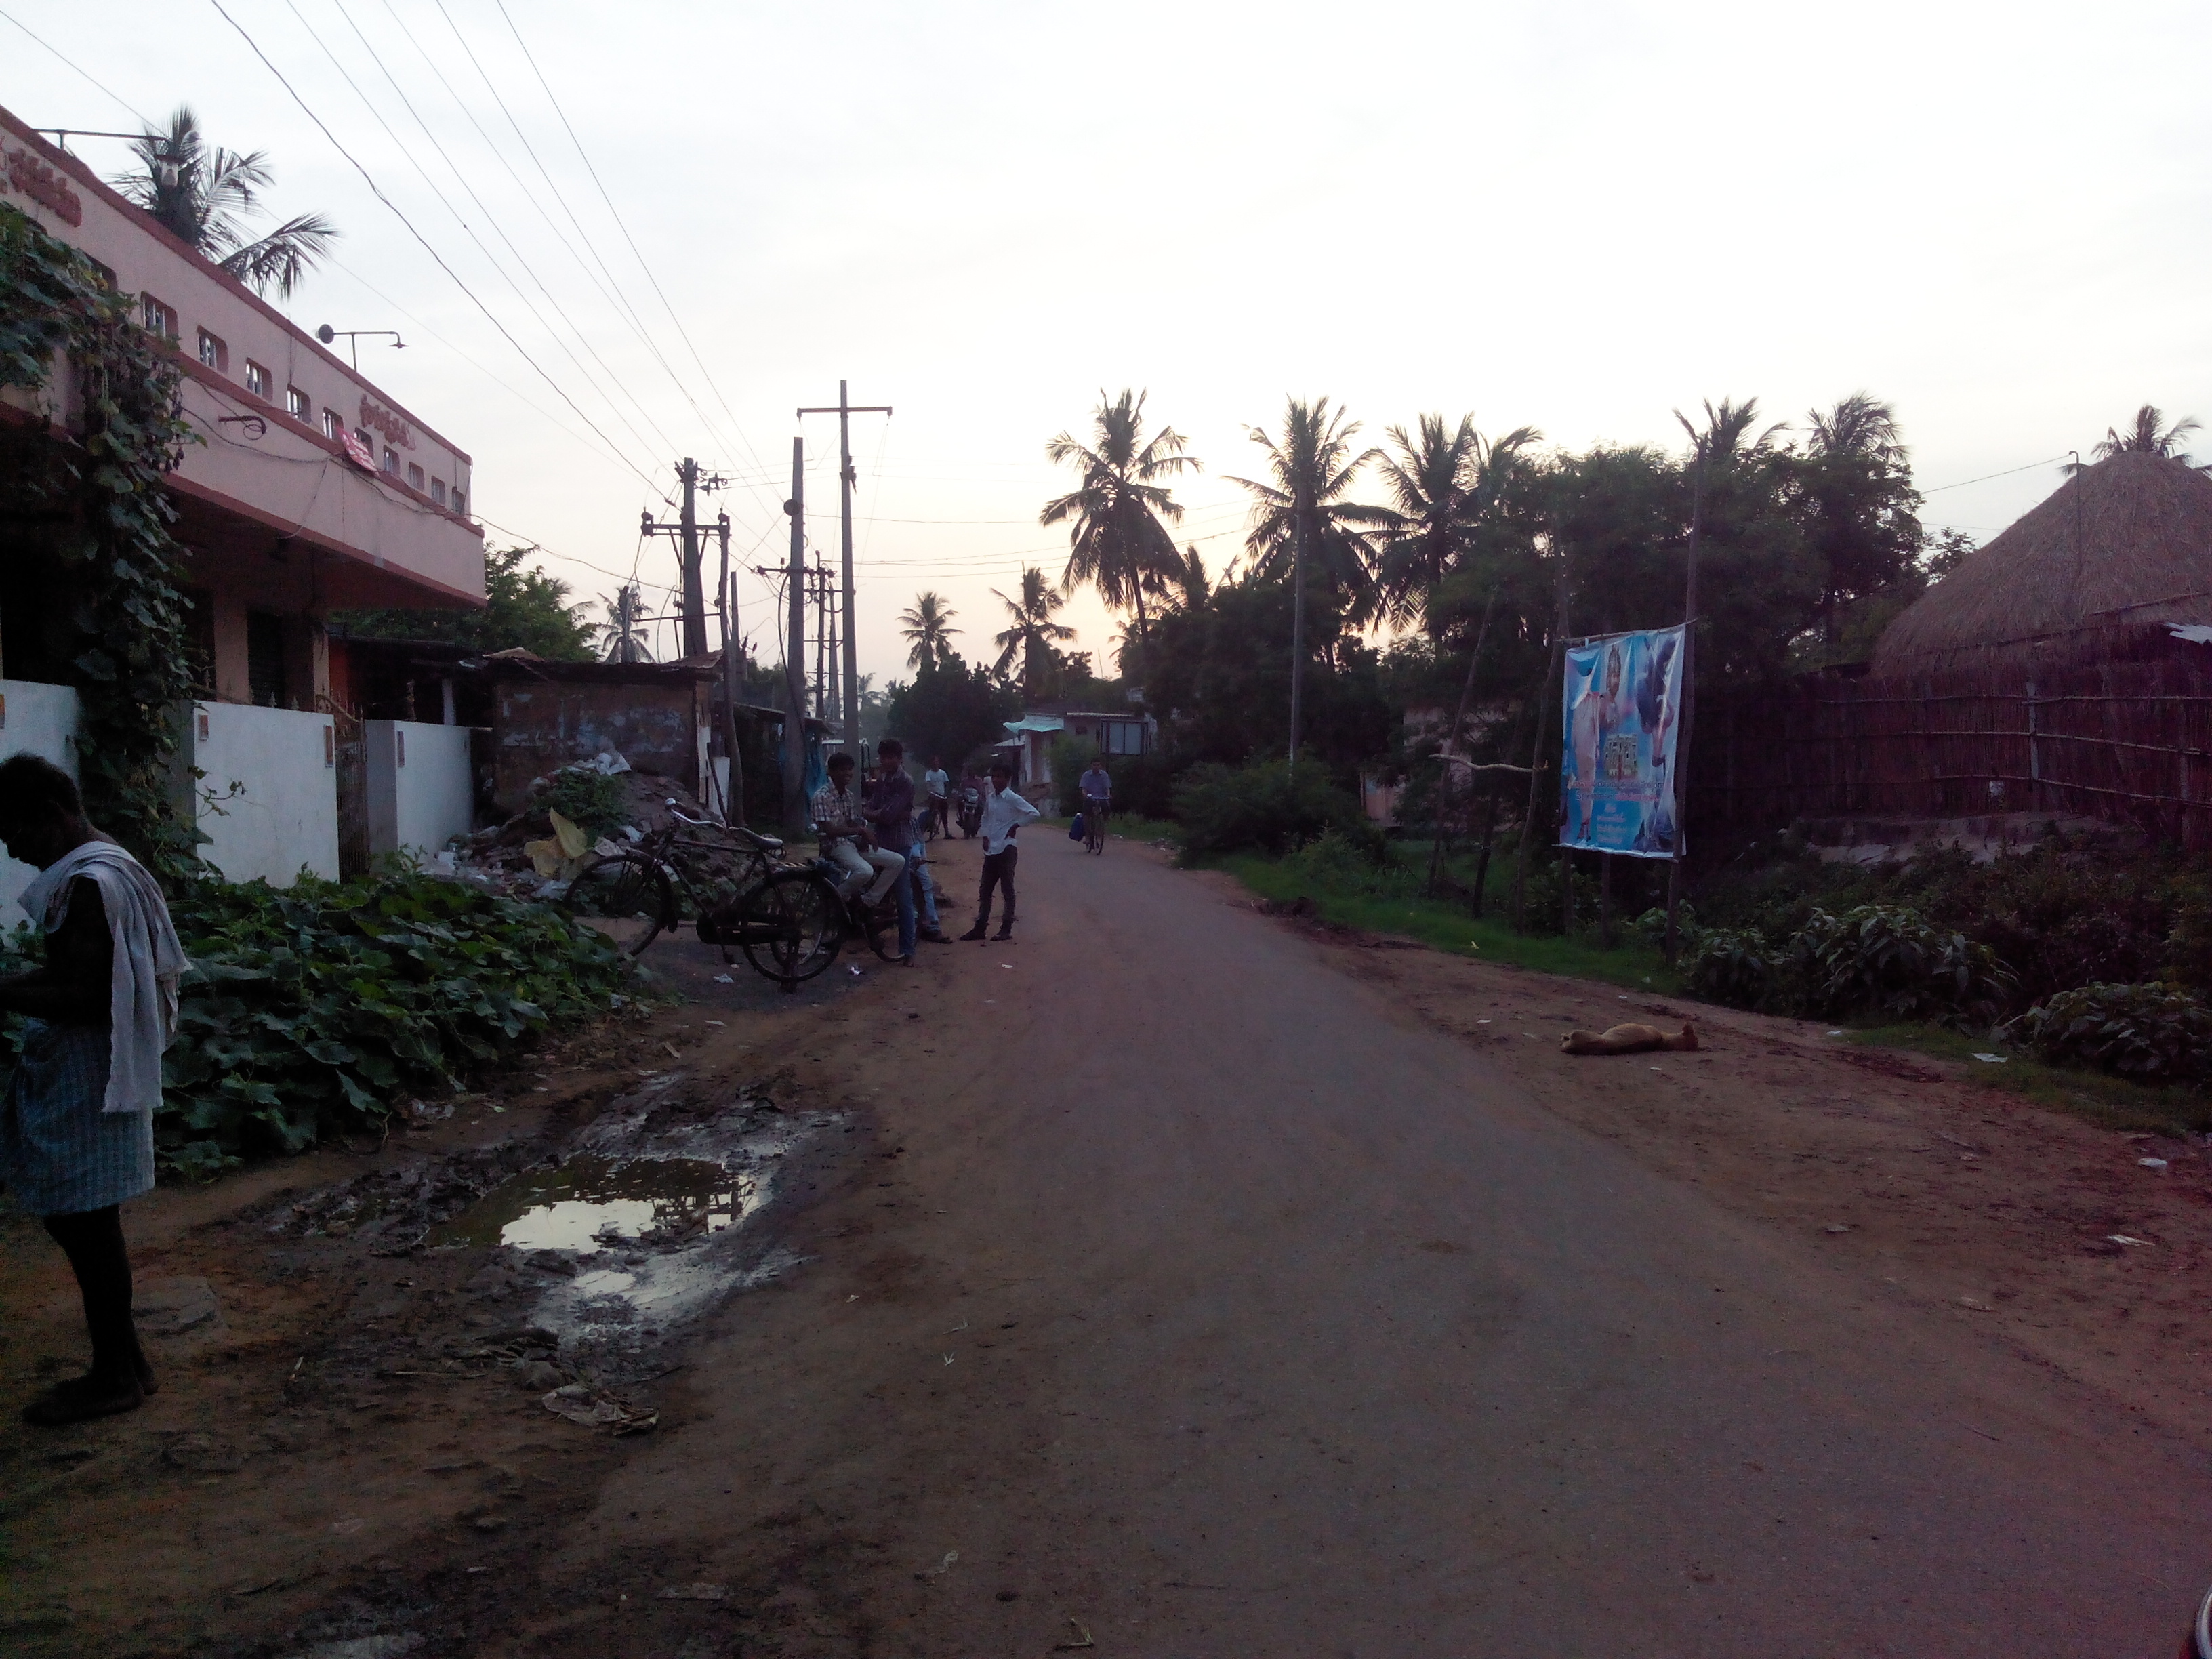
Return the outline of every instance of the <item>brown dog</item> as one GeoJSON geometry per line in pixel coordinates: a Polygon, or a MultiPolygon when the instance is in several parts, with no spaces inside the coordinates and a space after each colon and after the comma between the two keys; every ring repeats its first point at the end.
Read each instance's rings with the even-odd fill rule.
{"type": "Polygon", "coordinates": [[[1680,1034],[1671,1036],[1650,1024],[1626,1024],[1617,1025],[1599,1035],[1576,1029],[1562,1039],[1562,1051],[1570,1054],[1624,1054],[1660,1050],[1695,1051],[1700,1046],[1693,1026],[1686,1021],[1680,1034]]]}

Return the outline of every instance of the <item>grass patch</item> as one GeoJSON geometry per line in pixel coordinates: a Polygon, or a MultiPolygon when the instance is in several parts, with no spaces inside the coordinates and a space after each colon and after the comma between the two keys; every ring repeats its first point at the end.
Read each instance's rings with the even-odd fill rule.
{"type": "Polygon", "coordinates": [[[1497,918],[1472,918],[1464,906],[1455,902],[1375,891],[1350,881],[1329,881],[1293,861],[1236,854],[1210,863],[1228,871],[1257,895],[1274,901],[1311,897],[1322,920],[1371,932],[1413,938],[1434,949],[1479,960],[1601,981],[1657,994],[1680,994],[1681,982],[1659,951],[1622,929],[1622,943],[1608,950],[1592,936],[1522,935],[1497,918]]]}
{"type": "Polygon", "coordinates": [[[1914,1024],[1893,1024],[1847,1030],[1846,1041],[1869,1046],[1902,1049],[1966,1065],[1970,1080],[2050,1109],[2064,1111],[2109,1129],[2172,1134],[2212,1130],[2212,1103],[2202,1091],[2184,1085],[2151,1085],[2098,1073],[2052,1066],[1986,1037],[1976,1038],[1942,1028],[1914,1024]],[[1978,1052],[2005,1054],[2002,1064],[1990,1064],[1972,1059],[1978,1052]]]}
{"type": "MultiPolygon", "coordinates": [[[[1136,842],[1150,843],[1164,840],[1180,840],[1180,829],[1172,820],[1157,819],[1116,812],[1110,815],[1108,826],[1109,840],[1118,837],[1136,842]]],[[[1042,817],[1037,827],[1054,829],[1064,839],[1073,820],[1070,815],[1042,817]]]]}

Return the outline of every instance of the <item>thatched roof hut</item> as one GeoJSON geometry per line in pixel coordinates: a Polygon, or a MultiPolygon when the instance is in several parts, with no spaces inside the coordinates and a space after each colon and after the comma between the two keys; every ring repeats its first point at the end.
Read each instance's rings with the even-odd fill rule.
{"type": "MultiPolygon", "coordinates": [[[[2026,665],[2060,665],[2167,655],[2178,647],[2168,624],[2212,624],[2212,478],[2182,461],[2142,452],[2124,452],[2088,467],[1972,556],[1897,618],[1876,643],[1873,672],[1888,678],[1948,670],[2026,665]]],[[[2182,647],[2201,657],[2202,645],[2182,647]]]]}

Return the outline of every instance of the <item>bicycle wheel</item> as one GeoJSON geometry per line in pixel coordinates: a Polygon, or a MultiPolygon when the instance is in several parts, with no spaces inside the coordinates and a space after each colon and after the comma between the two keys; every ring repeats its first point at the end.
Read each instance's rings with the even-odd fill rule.
{"type": "Polygon", "coordinates": [[[835,962],[847,932],[842,902],[828,878],[811,870],[779,871],[739,900],[736,942],[757,972],[789,986],[818,975],[835,962]]]}
{"type": "Polygon", "coordinates": [[[624,853],[598,858],[571,880],[561,906],[569,915],[605,934],[625,955],[635,958],[675,921],[674,896],[667,876],[657,863],[635,854],[624,853]]]}
{"type": "Polygon", "coordinates": [[[860,916],[862,936],[876,956],[885,961],[898,960],[898,908],[894,890],[860,916]]]}

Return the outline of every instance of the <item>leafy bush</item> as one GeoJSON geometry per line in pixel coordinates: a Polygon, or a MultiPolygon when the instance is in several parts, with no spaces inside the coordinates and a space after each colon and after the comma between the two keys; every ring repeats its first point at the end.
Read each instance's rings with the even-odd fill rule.
{"type": "Polygon", "coordinates": [[[1378,846],[1372,837],[1355,838],[1334,827],[1324,830],[1319,836],[1284,857],[1279,867],[1315,893],[1355,894],[1382,897],[1408,898],[1419,895],[1425,884],[1425,872],[1402,860],[1387,842],[1378,846]]]}
{"type": "MultiPolygon", "coordinates": [[[[392,866],[368,879],[340,884],[303,877],[294,888],[199,882],[177,898],[172,915],[193,967],[182,983],[178,1036],[166,1059],[164,1101],[155,1122],[157,1152],[165,1165],[191,1174],[210,1174],[249,1153],[301,1151],[325,1136],[379,1127],[410,1095],[449,1093],[558,1023],[602,1013],[624,1001],[626,963],[604,937],[546,908],[392,866]]],[[[19,957],[38,949],[27,928],[15,940],[19,957]]],[[[0,1062],[11,1071],[18,1020],[0,1062]]]]}
{"type": "Polygon", "coordinates": [[[1759,934],[1750,930],[1712,928],[1701,932],[1686,963],[1686,980],[1693,994],[1708,1000],[1738,1007],[1756,1008],[1767,1000],[1776,985],[1780,963],[1759,934]]]}
{"type": "Polygon", "coordinates": [[[2100,982],[2063,992],[2011,1022],[2004,1034],[2038,1058],[2053,1063],[2081,1065],[2142,1081],[2200,1079],[2212,1074],[2212,1012],[2196,998],[2161,983],[2127,984],[2100,982]]]}
{"type": "MultiPolygon", "coordinates": [[[[1157,753],[1145,756],[1117,755],[1103,757],[1112,781],[1112,811],[1118,815],[1166,819],[1172,815],[1174,789],[1179,768],[1170,757],[1157,753]]],[[[1051,750],[1058,813],[1069,817],[1080,810],[1079,776],[1099,751],[1094,741],[1063,737],[1054,738],[1051,750]]]]}
{"type": "Polygon", "coordinates": [[[591,767],[573,767],[557,772],[548,787],[538,794],[534,805],[559,812],[583,829],[592,841],[618,833],[629,820],[630,808],[629,791],[620,775],[604,775],[591,767]]]}
{"type": "Polygon", "coordinates": [[[1206,763],[1194,767],[1178,781],[1173,793],[1174,816],[1182,827],[1186,856],[1244,851],[1278,854],[1309,842],[1332,828],[1355,844],[1380,850],[1381,837],[1365,818],[1356,797],[1332,782],[1323,767],[1311,762],[1301,762],[1294,775],[1283,761],[1259,761],[1237,769],[1206,763]]]}
{"type": "Polygon", "coordinates": [[[1915,910],[1868,904],[1835,918],[1820,910],[1791,942],[1791,957],[1802,979],[1807,1011],[1827,1018],[1875,1012],[1901,1021],[1930,1019],[1950,1024],[1987,1024],[2001,1008],[2013,977],[1987,947],[1972,942],[1961,933],[1936,928],[1915,910]]]}

